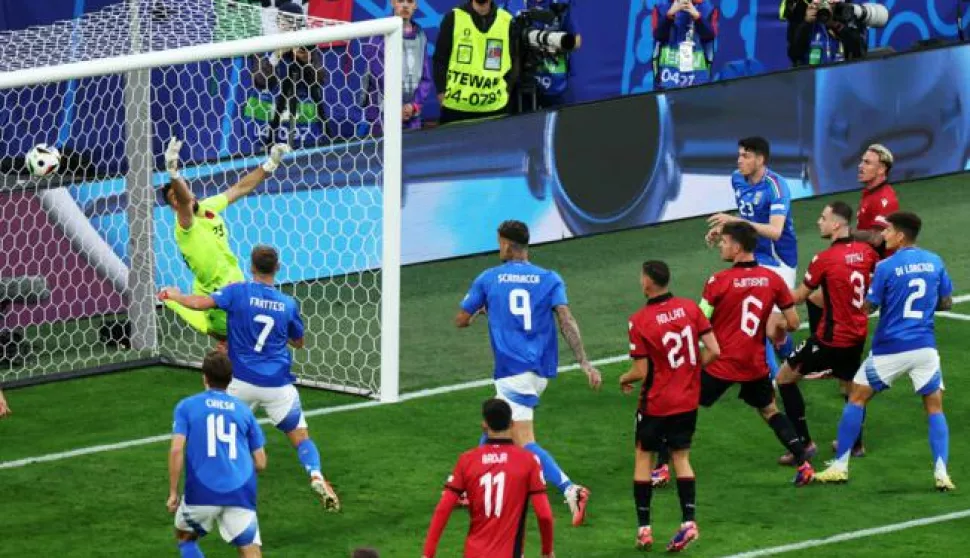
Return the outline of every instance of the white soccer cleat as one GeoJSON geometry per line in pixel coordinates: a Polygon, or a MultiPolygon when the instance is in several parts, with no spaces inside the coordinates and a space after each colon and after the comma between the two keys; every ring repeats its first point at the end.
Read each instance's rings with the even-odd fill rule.
{"type": "Polygon", "coordinates": [[[580,526],[585,520],[587,505],[590,493],[587,488],[577,485],[572,485],[565,493],[566,502],[569,507],[572,514],[572,526],[580,526]]]}
{"type": "Polygon", "coordinates": [[[329,482],[325,480],[322,475],[313,475],[311,479],[310,487],[320,500],[325,510],[331,512],[340,512],[340,504],[339,499],[329,482]]]}
{"type": "Polygon", "coordinates": [[[944,473],[940,473],[935,475],[935,485],[937,490],[942,492],[946,492],[951,491],[956,489],[955,485],[950,478],[948,474],[944,473]]]}

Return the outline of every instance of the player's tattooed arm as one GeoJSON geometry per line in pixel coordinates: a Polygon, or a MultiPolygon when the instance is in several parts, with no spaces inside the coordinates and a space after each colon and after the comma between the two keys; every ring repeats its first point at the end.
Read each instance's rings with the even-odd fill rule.
{"type": "Polygon", "coordinates": [[[560,305],[555,307],[556,316],[559,323],[561,333],[569,345],[577,361],[587,377],[592,388],[598,389],[601,383],[601,374],[590,362],[586,354],[579,329],[578,324],[567,305],[560,305]]]}
{"type": "Polygon", "coordinates": [[[880,230],[856,230],[851,233],[851,237],[855,240],[865,242],[876,248],[881,247],[884,241],[880,230]]]}
{"type": "Polygon", "coordinates": [[[944,297],[940,297],[936,310],[941,311],[945,311],[950,310],[953,306],[953,300],[952,296],[946,296],[944,297]]]}

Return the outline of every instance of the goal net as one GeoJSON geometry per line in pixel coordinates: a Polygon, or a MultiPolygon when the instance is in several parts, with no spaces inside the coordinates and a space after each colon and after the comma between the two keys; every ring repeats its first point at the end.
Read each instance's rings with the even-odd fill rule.
{"type": "MultiPolygon", "coordinates": [[[[0,212],[0,385],[16,385],[158,363],[197,366],[214,342],[157,302],[156,294],[163,285],[192,291],[193,278],[174,240],[175,215],[160,191],[168,181],[163,156],[169,137],[182,138],[182,173],[198,201],[222,193],[264,161],[272,143],[288,143],[293,150],[269,178],[221,212],[230,246],[248,279],[251,247],[268,243],[280,252],[279,288],[297,298],[306,327],[306,348],[294,351],[294,371],[301,383],[389,400],[398,397],[398,342],[401,112],[401,22],[395,18],[353,23],[327,21],[225,0],[127,0],[74,20],[0,34],[0,212]],[[56,147],[62,153],[59,170],[43,178],[28,174],[24,155],[40,142],[56,147]]],[[[208,218],[205,203],[195,218],[208,218]]]]}

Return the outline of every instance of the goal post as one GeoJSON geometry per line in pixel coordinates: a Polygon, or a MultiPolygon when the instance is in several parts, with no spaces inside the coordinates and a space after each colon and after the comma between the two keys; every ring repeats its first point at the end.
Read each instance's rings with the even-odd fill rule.
{"type": "Polygon", "coordinates": [[[218,0],[188,0],[171,4],[171,14],[158,11],[169,3],[129,0],[74,21],[17,32],[0,32],[0,100],[10,111],[0,137],[17,139],[0,146],[0,203],[8,226],[0,228],[0,282],[37,286],[34,292],[0,299],[0,385],[18,385],[157,362],[197,366],[213,343],[155,300],[157,289],[170,284],[190,292],[193,280],[174,243],[175,216],[159,191],[168,180],[162,159],[165,142],[174,135],[184,140],[183,174],[198,201],[217,196],[263,162],[271,143],[287,142],[293,148],[280,167],[251,193],[224,209],[203,204],[195,216],[222,215],[230,245],[247,279],[250,248],[267,243],[281,251],[279,287],[298,300],[306,328],[306,349],[294,353],[294,372],[300,383],[395,402],[399,397],[399,353],[403,26],[399,17],[348,23],[305,18],[299,29],[271,33],[252,23],[267,19],[261,7],[218,0]],[[64,154],[57,174],[41,178],[27,176],[22,156],[37,143],[55,144],[64,154]],[[217,28],[227,6],[243,25],[228,32],[217,28]],[[53,51],[30,62],[46,36],[53,51]],[[365,79],[372,67],[381,67],[383,80],[365,79]]]}

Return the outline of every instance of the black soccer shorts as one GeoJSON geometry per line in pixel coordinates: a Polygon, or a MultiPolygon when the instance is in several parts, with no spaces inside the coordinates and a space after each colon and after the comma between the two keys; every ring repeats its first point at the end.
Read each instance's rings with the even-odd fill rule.
{"type": "Polygon", "coordinates": [[[665,445],[671,450],[684,450],[690,448],[693,435],[696,429],[697,415],[697,409],[688,412],[665,416],[658,416],[644,415],[638,410],[636,416],[636,443],[638,448],[644,451],[653,452],[660,451],[661,447],[665,445]]]}
{"type": "Polygon", "coordinates": [[[711,375],[706,370],[702,370],[701,377],[701,395],[700,404],[705,407],[710,407],[732,386],[737,383],[740,387],[738,397],[748,405],[759,410],[767,407],[774,402],[774,389],[770,378],[766,376],[758,380],[746,381],[733,381],[721,379],[711,375]]]}
{"type": "Polygon", "coordinates": [[[790,367],[798,370],[802,376],[831,370],[832,375],[844,381],[852,381],[860,367],[863,359],[865,342],[849,347],[833,347],[823,344],[813,336],[803,341],[787,360],[790,367]]]}

